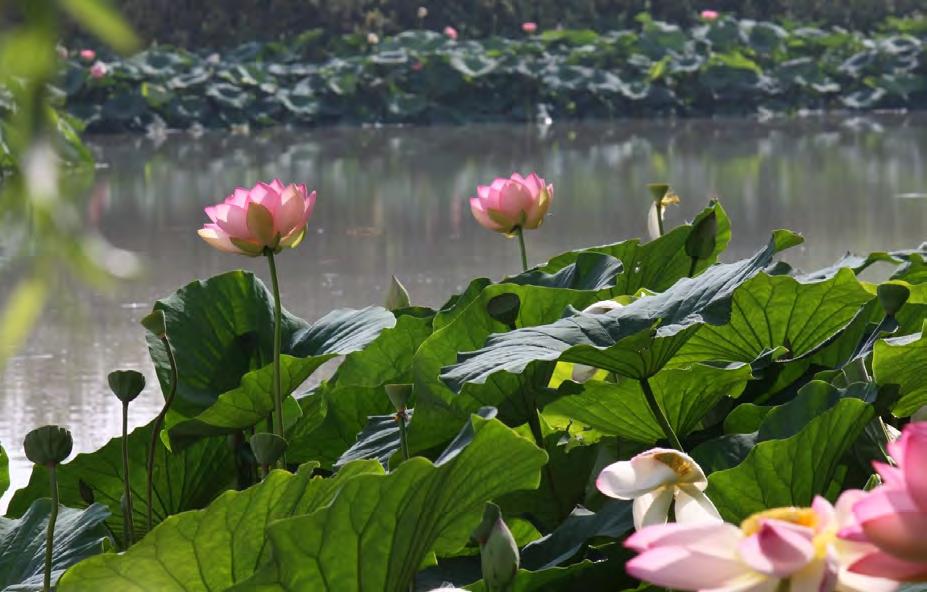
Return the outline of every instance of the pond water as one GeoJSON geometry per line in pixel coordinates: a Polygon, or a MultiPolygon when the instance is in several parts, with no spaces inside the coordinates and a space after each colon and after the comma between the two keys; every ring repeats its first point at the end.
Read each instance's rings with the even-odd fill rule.
{"type": "MultiPolygon", "coordinates": [[[[71,426],[79,452],[97,448],[119,432],[120,407],[106,387],[106,374],[116,368],[138,368],[155,384],[139,321],[153,303],[187,282],[241,266],[267,277],[264,261],[223,254],[210,249],[194,233],[205,219],[201,207],[221,199],[235,186],[275,177],[305,183],[318,190],[318,201],[304,245],[279,257],[284,306],[311,321],[333,308],[381,304],[391,273],[401,277],[416,304],[438,305],[478,274],[496,278],[520,270],[517,245],[474,224],[466,200],[477,184],[511,172],[536,170],[557,186],[551,214],[541,230],[526,234],[530,260],[537,263],[561,251],[644,235],[649,182],[669,181],[683,201],[668,212],[668,225],[688,220],[714,196],[718,196],[733,220],[733,240],[726,259],[748,255],[767,241],[771,229],[786,227],[806,234],[806,245],[787,254],[787,260],[804,268],[827,265],[845,252],[914,247],[927,238],[927,201],[903,196],[927,191],[927,115],[888,115],[877,117],[821,117],[759,122],[752,120],[629,121],[551,126],[481,126],[414,128],[344,128],[259,131],[246,135],[177,133],[158,140],[137,135],[89,138],[103,168],[83,202],[87,225],[95,226],[116,246],[138,252],[146,263],[144,276],[103,295],[74,284],[53,302],[23,351],[11,361],[0,379],[0,441],[10,454],[14,488],[28,480],[29,467],[22,457],[21,443],[26,431],[48,422],[71,426]]],[[[149,421],[160,405],[160,395],[150,386],[131,408],[133,426],[149,421]]]]}

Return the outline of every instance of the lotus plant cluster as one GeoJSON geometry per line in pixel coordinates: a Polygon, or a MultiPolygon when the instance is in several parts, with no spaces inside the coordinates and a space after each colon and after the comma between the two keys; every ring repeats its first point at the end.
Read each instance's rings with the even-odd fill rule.
{"type": "Polygon", "coordinates": [[[141,321],[164,403],[149,424],[129,430],[129,407],[147,391],[145,375],[132,369],[109,373],[107,384],[121,407],[122,435],[98,450],[73,456],[71,432],[56,426],[39,427],[24,440],[25,456],[36,465],[28,485],[14,494],[0,536],[13,571],[1,575],[10,586],[65,592],[186,589],[363,590],[640,590],[647,586],[698,592],[888,592],[927,581],[927,417],[924,249],[882,253],[804,276],[775,261],[779,253],[802,242],[800,235],[778,229],[754,256],[724,264],[717,260],[730,239],[730,220],[716,199],[682,226],[667,227],[682,201],[666,182],[643,187],[652,241],[633,240],[562,253],[539,265],[529,261],[524,232],[541,228],[554,202],[554,184],[537,173],[514,173],[477,185],[469,203],[477,227],[518,240],[521,267],[498,283],[479,277],[437,310],[420,304],[394,275],[383,306],[334,310],[311,324],[282,308],[280,280],[298,281],[278,270],[277,257],[304,242],[318,196],[305,185],[277,179],[237,188],[208,208],[198,237],[219,252],[266,260],[270,286],[241,269],[193,282],[159,301],[141,321]],[[897,265],[893,278],[876,286],[855,276],[874,262],[897,265]],[[340,356],[340,364],[305,393],[296,394],[319,367],[340,356]]]}

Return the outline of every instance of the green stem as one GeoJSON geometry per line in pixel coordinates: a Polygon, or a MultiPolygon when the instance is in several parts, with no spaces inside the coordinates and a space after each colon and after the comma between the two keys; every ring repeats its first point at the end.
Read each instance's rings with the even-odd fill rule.
{"type": "Polygon", "coordinates": [[[656,204],[657,214],[658,230],[661,238],[664,234],[663,207],[660,202],[656,204]]]}
{"type": "Polygon", "coordinates": [[[165,349],[171,370],[169,392],[164,405],[154,421],[149,445],[146,472],[147,530],[152,530],[153,514],[153,474],[158,438],[166,416],[175,397],[178,383],[178,372],[175,358],[169,341],[166,335],[160,338],[165,349]]]}
{"type": "Polygon", "coordinates": [[[51,505],[47,528],[46,541],[44,570],[43,591],[48,592],[51,590],[51,580],[52,560],[54,540],[54,532],[59,509],[59,498],[57,476],[56,471],[57,467],[55,463],[48,465],[51,501],[51,505]]]}
{"type": "Polygon", "coordinates": [[[699,259],[696,257],[690,257],[691,261],[688,274],[688,278],[694,277],[699,259]]]}
{"type": "Polygon", "coordinates": [[[403,461],[409,460],[410,456],[407,437],[407,416],[405,408],[397,413],[396,417],[399,425],[400,443],[400,450],[403,461]]]}
{"type": "MultiPolygon", "coordinates": [[[[273,365],[273,389],[274,411],[273,433],[283,438],[284,432],[283,398],[281,390],[281,372],[280,368],[282,311],[277,272],[273,250],[267,249],[266,254],[270,270],[274,300],[274,342],[273,365]]],[[[279,462],[282,468],[286,468],[285,452],[279,462]]]]}
{"type": "Polygon", "coordinates": [[[639,382],[644,394],[646,400],[655,419],[660,426],[671,446],[680,451],[684,450],[679,440],[657,400],[647,378],[641,378],[639,382]]]}
{"type": "Polygon", "coordinates": [[[528,265],[526,249],[524,238],[523,229],[520,227],[516,227],[515,231],[518,238],[520,249],[523,271],[528,271],[528,265]]]}
{"type": "Polygon", "coordinates": [[[134,542],[133,510],[132,503],[132,496],[130,484],[128,434],[128,402],[123,402],[122,425],[122,451],[124,491],[125,502],[124,503],[123,513],[125,526],[125,548],[128,549],[134,542]]]}

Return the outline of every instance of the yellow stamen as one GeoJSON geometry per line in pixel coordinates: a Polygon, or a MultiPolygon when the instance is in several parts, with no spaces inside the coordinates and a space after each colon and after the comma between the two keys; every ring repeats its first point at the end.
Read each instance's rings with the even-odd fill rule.
{"type": "Polygon", "coordinates": [[[757,533],[765,520],[778,520],[814,529],[818,524],[819,518],[812,508],[785,507],[772,509],[756,513],[744,520],[741,524],[741,530],[747,536],[751,536],[757,533]]]}
{"type": "Polygon", "coordinates": [[[694,470],[693,466],[685,459],[674,453],[657,453],[654,458],[659,461],[668,466],[681,477],[686,476],[694,470]]]}

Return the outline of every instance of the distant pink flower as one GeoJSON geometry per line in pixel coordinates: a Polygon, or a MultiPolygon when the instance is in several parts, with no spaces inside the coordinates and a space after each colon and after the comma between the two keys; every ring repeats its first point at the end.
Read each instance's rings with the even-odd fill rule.
{"type": "Polygon", "coordinates": [[[262,255],[267,248],[276,253],[286,247],[296,247],[303,237],[316,200],[316,191],[308,195],[306,185],[285,184],[276,179],[269,184],[260,182],[249,189],[238,188],[221,203],[204,209],[211,221],[198,230],[199,236],[218,250],[250,256],[262,255]]]}
{"type": "Polygon", "coordinates": [[[857,523],[842,530],[839,535],[850,541],[866,542],[874,545],[875,550],[859,559],[850,569],[856,573],[893,578],[902,581],[919,581],[927,578],[927,486],[927,422],[915,422],[907,425],[898,439],[888,444],[889,453],[898,466],[892,466],[882,463],[873,463],[884,484],[865,495],[852,506],[857,523]]]}
{"type": "Polygon", "coordinates": [[[453,40],[457,40],[459,35],[457,30],[451,26],[446,26],[443,31],[444,35],[448,37],[449,39],[453,40]]]}
{"type": "Polygon", "coordinates": [[[533,34],[538,30],[538,25],[534,22],[525,22],[521,25],[523,32],[529,34],[533,34]]]}
{"type": "Polygon", "coordinates": [[[100,61],[96,61],[91,67],[89,71],[91,77],[95,79],[102,79],[109,73],[109,69],[107,65],[100,61]]]}
{"type": "Polygon", "coordinates": [[[836,534],[841,520],[847,517],[846,504],[841,497],[836,510],[825,498],[817,497],[811,508],[780,508],[758,513],[745,520],[739,527],[723,522],[679,523],[651,526],[639,531],[626,540],[626,545],[640,553],[626,564],[627,572],[634,577],[656,585],[680,590],[705,592],[770,591],[782,589],[813,592],[889,592],[897,588],[897,582],[879,578],[868,578],[846,573],[846,562],[853,557],[852,551],[838,548],[836,534]],[[788,581],[786,589],[779,586],[788,581]]]}
{"type": "Polygon", "coordinates": [[[713,21],[718,19],[720,15],[718,11],[707,9],[702,11],[701,11],[700,15],[703,20],[709,21],[713,21]]]}
{"type": "Polygon", "coordinates": [[[489,185],[481,185],[476,188],[478,196],[470,198],[471,211],[478,222],[487,229],[512,235],[518,229],[535,229],[540,226],[553,198],[553,187],[535,173],[523,178],[519,173],[513,173],[510,178],[497,178],[489,185]]]}
{"type": "Polygon", "coordinates": [[[418,61],[411,63],[411,69],[414,71],[421,71],[423,68],[423,63],[418,61]]]}
{"type": "Polygon", "coordinates": [[[80,57],[84,60],[90,62],[96,59],[96,52],[91,49],[82,49],[79,53],[80,57]]]}

